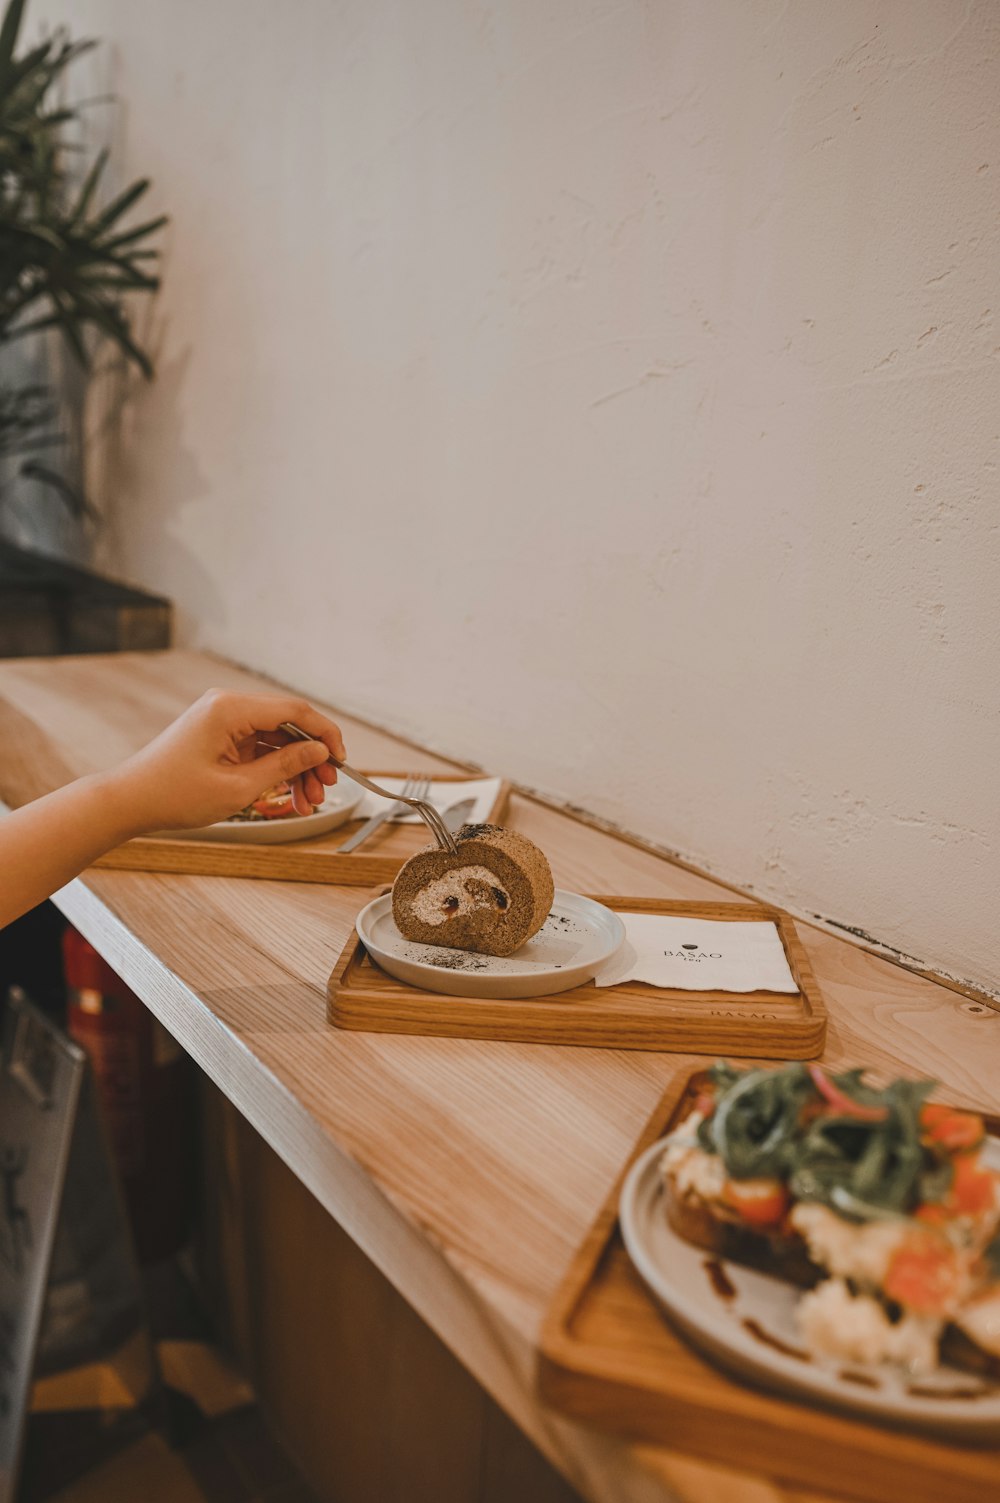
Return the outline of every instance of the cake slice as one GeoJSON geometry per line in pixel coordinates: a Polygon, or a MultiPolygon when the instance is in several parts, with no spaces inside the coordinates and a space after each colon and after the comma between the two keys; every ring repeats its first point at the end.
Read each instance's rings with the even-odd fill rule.
{"type": "Polygon", "coordinates": [[[397,875],[392,892],[393,918],[403,937],[412,941],[502,956],[511,955],[541,928],[551,909],[554,893],[551,869],[542,851],[522,834],[491,824],[466,824],[456,833],[457,854],[436,848],[421,851],[408,860],[397,875]]]}

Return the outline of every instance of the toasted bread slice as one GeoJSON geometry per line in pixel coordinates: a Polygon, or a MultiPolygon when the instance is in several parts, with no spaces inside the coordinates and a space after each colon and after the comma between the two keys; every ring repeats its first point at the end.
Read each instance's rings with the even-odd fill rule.
{"type": "MultiPolygon", "coordinates": [[[[777,1230],[759,1230],[742,1221],[724,1205],[709,1202],[693,1191],[678,1192],[673,1176],[667,1173],[664,1178],[665,1206],[669,1226],[687,1242],[717,1257],[771,1276],[807,1291],[832,1275],[810,1259],[805,1239],[787,1223],[777,1230]]],[[[940,1362],[989,1384],[1000,1383],[1000,1358],[987,1351],[953,1323],[946,1324],[940,1339],[940,1362]]]]}
{"type": "Polygon", "coordinates": [[[943,1362],[962,1371],[974,1374],[990,1384],[1000,1383],[1000,1357],[987,1351],[953,1323],[949,1323],[945,1328],[940,1341],[940,1357],[943,1362]]]}
{"type": "Polygon", "coordinates": [[[823,1271],[810,1260],[802,1237],[791,1227],[769,1232],[756,1229],[690,1191],[679,1194],[671,1176],[667,1175],[664,1182],[667,1220],[672,1229],[686,1241],[715,1255],[782,1279],[803,1288],[811,1288],[824,1276],[823,1271]]]}

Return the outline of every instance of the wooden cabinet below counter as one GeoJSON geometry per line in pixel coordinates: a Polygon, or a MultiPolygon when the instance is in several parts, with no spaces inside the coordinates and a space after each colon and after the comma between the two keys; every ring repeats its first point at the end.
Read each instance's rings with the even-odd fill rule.
{"type": "Polygon", "coordinates": [[[579,1494],[556,1471],[207,1077],[200,1077],[204,1151],[203,1211],[198,1246],[198,1268],[207,1302],[276,1433],[311,1486],[329,1503],[584,1503],[579,1494]]]}

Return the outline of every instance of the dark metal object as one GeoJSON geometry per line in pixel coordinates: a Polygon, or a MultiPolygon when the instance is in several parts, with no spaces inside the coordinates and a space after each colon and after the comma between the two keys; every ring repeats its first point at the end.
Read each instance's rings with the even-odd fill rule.
{"type": "Polygon", "coordinates": [[[22,550],[0,540],[0,657],[40,656],[127,650],[163,649],[171,646],[172,606],[168,600],[97,576],[70,564],[22,550]]]}

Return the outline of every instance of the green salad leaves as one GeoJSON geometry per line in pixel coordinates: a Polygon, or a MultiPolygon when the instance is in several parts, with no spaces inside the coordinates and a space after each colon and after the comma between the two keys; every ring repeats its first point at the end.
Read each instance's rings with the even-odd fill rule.
{"type": "Polygon", "coordinates": [[[946,1155],[938,1154],[921,1139],[920,1110],[935,1081],[896,1080],[881,1090],[866,1085],[858,1069],[834,1075],[797,1063],[778,1069],[737,1070],[722,1062],[711,1070],[716,1100],[714,1113],[699,1125],[700,1146],[721,1156],[731,1179],[770,1177],[781,1179],[797,1199],[822,1202],[850,1219],[863,1220],[910,1214],[920,1201],[943,1199],[954,1174],[946,1155]]]}

